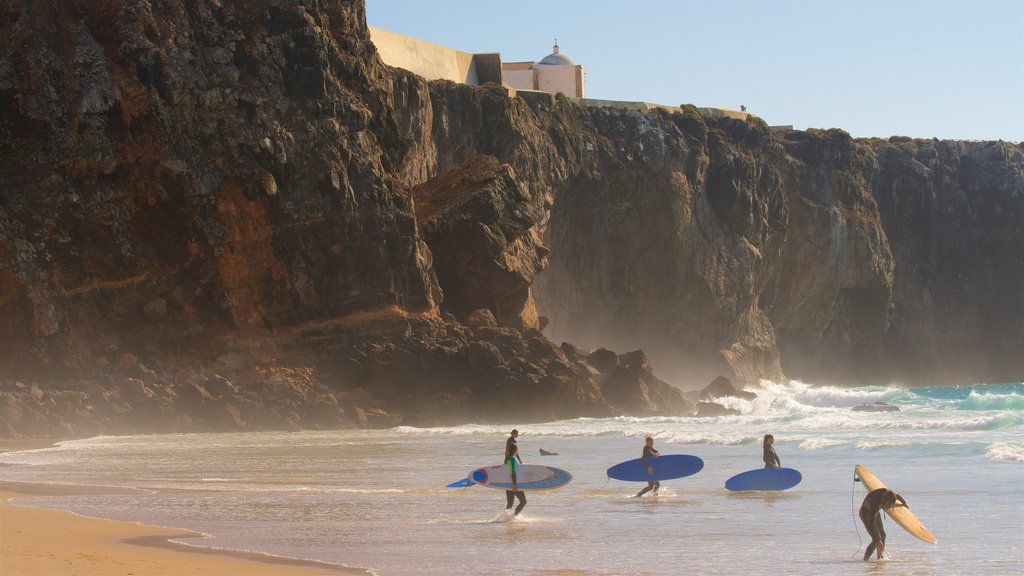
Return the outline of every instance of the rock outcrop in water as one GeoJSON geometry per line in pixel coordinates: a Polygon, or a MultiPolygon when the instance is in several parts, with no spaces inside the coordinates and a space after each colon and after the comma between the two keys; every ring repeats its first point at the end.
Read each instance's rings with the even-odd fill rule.
{"type": "Polygon", "coordinates": [[[852,411],[863,412],[893,412],[900,411],[899,407],[887,403],[883,401],[877,401],[875,402],[856,405],[851,408],[852,411]]]}
{"type": "Polygon", "coordinates": [[[363,4],[345,1],[16,2],[0,0],[0,380],[9,434],[86,434],[165,422],[154,429],[369,425],[464,420],[476,417],[537,419],[616,414],[692,414],[697,402],[654,375],[648,356],[671,384],[695,388],[722,374],[744,383],[792,377],[818,382],[898,381],[920,383],[1011,380],[1024,375],[1024,230],[1024,151],[1019,143],[854,140],[841,131],[773,132],[759,120],[709,119],[687,108],[674,113],[581,108],[559,97],[518,99],[500,87],[431,82],[381,64],[368,38],[363,4]],[[300,387],[267,385],[269,369],[304,375],[300,387]],[[600,349],[646,350],[623,355],[554,345],[548,336],[600,349]],[[102,413],[101,428],[65,428],[54,416],[85,422],[102,413]],[[220,395],[197,390],[213,379],[220,395]],[[124,357],[144,366],[125,373],[124,357]]]}

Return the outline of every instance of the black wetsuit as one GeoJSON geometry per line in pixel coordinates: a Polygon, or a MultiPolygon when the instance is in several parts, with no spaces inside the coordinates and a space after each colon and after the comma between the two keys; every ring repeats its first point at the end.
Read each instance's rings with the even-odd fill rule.
{"type": "MultiPolygon", "coordinates": [[[[868,493],[865,498],[859,511],[860,518],[872,540],[865,551],[864,560],[868,560],[877,547],[880,555],[885,546],[886,534],[883,527],[881,512],[885,496],[890,490],[886,488],[879,488],[868,493]]],[[[906,506],[905,500],[899,494],[894,494],[896,500],[906,506]]]]}
{"type": "MultiPolygon", "coordinates": [[[[644,445],[641,461],[645,468],[651,466],[649,460],[660,453],[652,447],[644,445]]],[[[656,494],[660,486],[660,482],[656,481],[649,481],[647,486],[636,495],[636,497],[641,497],[648,492],[653,490],[653,494],[656,494]]]]}
{"type": "MultiPolygon", "coordinates": [[[[511,476],[513,483],[517,483],[517,471],[518,447],[516,438],[510,436],[506,442],[504,464],[509,467],[511,476]]],[[[520,503],[515,509],[514,515],[518,515],[526,504],[526,497],[524,491],[518,491],[506,490],[507,505],[506,510],[513,507],[515,499],[518,498],[520,503]]]]}
{"type": "Polygon", "coordinates": [[[765,464],[765,468],[772,468],[781,467],[781,462],[772,445],[766,444],[763,447],[763,460],[765,464]]]}

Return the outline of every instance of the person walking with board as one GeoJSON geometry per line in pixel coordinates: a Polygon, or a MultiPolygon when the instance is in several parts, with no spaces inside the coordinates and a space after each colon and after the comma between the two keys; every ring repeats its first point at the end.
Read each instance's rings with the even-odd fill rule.
{"type": "Polygon", "coordinates": [[[527,503],[524,491],[518,490],[517,477],[518,465],[522,463],[518,448],[517,439],[519,434],[518,430],[514,429],[510,432],[510,436],[506,441],[504,463],[508,468],[512,481],[512,490],[506,490],[507,505],[506,510],[511,509],[517,497],[519,500],[519,504],[514,511],[513,516],[517,516],[520,513],[527,503]]]}
{"type": "MultiPolygon", "coordinates": [[[[642,464],[646,469],[649,476],[653,476],[654,469],[650,460],[659,457],[659,452],[653,446],[654,441],[652,437],[646,437],[641,459],[642,464]]],[[[657,492],[660,487],[660,483],[656,480],[649,480],[647,486],[633,497],[639,498],[648,492],[653,490],[652,495],[657,495],[657,492]]]]}
{"type": "Polygon", "coordinates": [[[909,507],[903,497],[887,488],[879,488],[869,492],[866,496],[859,511],[859,515],[869,535],[872,539],[865,552],[863,560],[868,561],[873,551],[877,552],[877,558],[881,560],[885,547],[886,535],[883,526],[881,514],[882,509],[891,509],[899,505],[909,507]]]}
{"type": "Polygon", "coordinates": [[[755,469],[737,474],[728,479],[725,484],[726,489],[732,491],[777,491],[786,490],[799,484],[803,478],[799,471],[789,468],[782,468],[780,459],[773,446],[775,437],[771,434],[766,434],[763,438],[763,468],[755,469]]]}
{"type": "Polygon", "coordinates": [[[771,434],[766,434],[763,439],[763,460],[766,468],[782,469],[781,462],[773,446],[774,442],[774,436],[771,434]]]}

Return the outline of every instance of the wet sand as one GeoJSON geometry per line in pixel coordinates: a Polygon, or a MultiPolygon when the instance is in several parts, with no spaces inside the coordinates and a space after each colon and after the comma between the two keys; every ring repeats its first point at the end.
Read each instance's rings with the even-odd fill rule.
{"type": "MultiPolygon", "coordinates": [[[[188,531],[124,522],[83,517],[67,512],[31,507],[31,497],[124,492],[107,488],[50,484],[29,484],[0,481],[0,572],[6,576],[49,576],[67,574],[82,576],[172,576],[192,574],[210,576],[289,576],[335,574],[369,574],[362,570],[313,561],[284,558],[259,553],[208,548],[201,546],[202,535],[188,531]],[[196,545],[183,544],[172,540],[197,540],[196,545]]],[[[0,441],[0,451],[34,449],[52,445],[52,441],[24,440],[0,441]]]]}

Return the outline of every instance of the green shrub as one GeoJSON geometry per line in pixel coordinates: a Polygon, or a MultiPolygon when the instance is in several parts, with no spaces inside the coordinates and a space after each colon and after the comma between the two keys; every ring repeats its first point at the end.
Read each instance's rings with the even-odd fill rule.
{"type": "Polygon", "coordinates": [[[560,91],[555,94],[555,100],[560,103],[564,107],[575,109],[580,109],[580,105],[575,101],[562,92],[560,91]]]}
{"type": "Polygon", "coordinates": [[[679,106],[680,110],[685,114],[689,116],[700,117],[704,116],[700,112],[698,108],[694,105],[690,103],[684,103],[679,106]]]}

